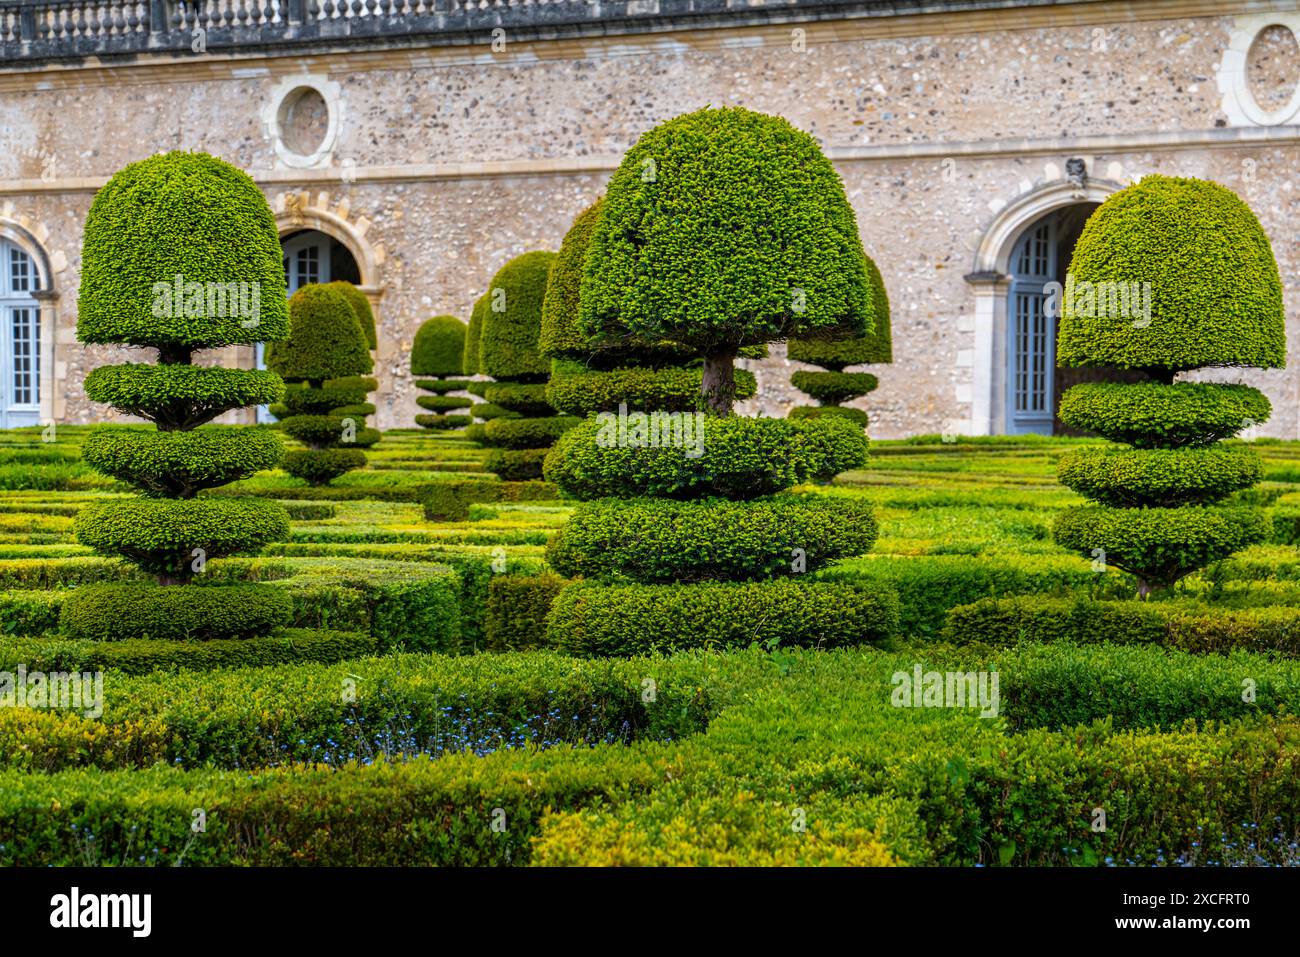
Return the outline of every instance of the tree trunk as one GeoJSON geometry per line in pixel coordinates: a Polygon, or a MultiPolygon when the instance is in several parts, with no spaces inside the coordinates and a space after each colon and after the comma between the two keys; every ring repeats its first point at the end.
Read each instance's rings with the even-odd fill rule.
{"type": "Polygon", "coordinates": [[[187,346],[175,344],[170,344],[159,347],[159,360],[161,364],[191,364],[192,354],[192,349],[187,346]]]}
{"type": "Polygon", "coordinates": [[[1139,600],[1146,601],[1153,590],[1150,584],[1144,579],[1139,577],[1137,580],[1137,596],[1139,600]]]}
{"type": "Polygon", "coordinates": [[[734,372],[735,351],[730,351],[711,353],[705,357],[702,379],[701,390],[708,411],[720,417],[731,415],[736,390],[734,372]]]}

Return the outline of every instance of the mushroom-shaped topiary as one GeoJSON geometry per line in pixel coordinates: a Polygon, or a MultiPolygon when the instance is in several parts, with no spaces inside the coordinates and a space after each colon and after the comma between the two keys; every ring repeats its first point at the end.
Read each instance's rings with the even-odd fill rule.
{"type": "Polygon", "coordinates": [[[779,118],[736,109],[706,109],[668,121],[642,136],[612,176],[587,256],[580,298],[580,325],[602,342],[634,336],[647,340],[668,339],[691,347],[705,362],[702,390],[715,414],[729,414],[734,397],[733,361],[741,348],[804,334],[857,336],[873,332],[876,321],[872,287],[854,216],[841,180],[812,137],[779,118]]]}
{"type": "MultiPolygon", "coordinates": [[[[798,422],[673,409],[683,370],[620,369],[612,384],[652,401],[646,411],[602,410],[561,437],[545,459],[545,477],[579,503],[568,524],[548,541],[547,562],[563,575],[585,579],[562,590],[548,616],[547,640],[582,654],[635,653],[705,644],[868,643],[884,639],[897,624],[898,598],[887,589],[797,578],[870,549],[878,532],[869,503],[781,493],[804,482],[822,482],[865,463],[868,443],[861,425],[834,418],[798,422]]],[[[580,327],[599,347],[666,338],[703,352],[709,361],[691,384],[713,413],[728,413],[735,390],[732,361],[742,349],[794,334],[860,334],[874,328],[876,306],[853,216],[837,176],[810,138],[782,120],[738,110],[716,110],[679,117],[644,136],[616,172],[586,255],[577,306],[580,327]]],[[[576,404],[584,393],[609,402],[612,389],[570,385],[567,377],[553,381],[548,395],[576,404]]]]}
{"type": "Polygon", "coordinates": [[[427,320],[418,328],[413,344],[410,366],[412,374],[421,377],[414,380],[417,387],[434,395],[417,397],[417,404],[431,413],[416,415],[416,423],[425,428],[443,430],[463,427],[472,423],[472,417],[465,414],[454,414],[473,405],[472,398],[452,396],[448,393],[464,391],[470,382],[457,378],[462,371],[466,331],[466,325],[453,315],[441,315],[427,320]]]}
{"type": "Polygon", "coordinates": [[[287,472],[314,485],[323,485],[350,470],[365,467],[366,458],[362,449],[379,441],[378,431],[364,427],[365,416],[374,410],[363,401],[375,380],[365,377],[374,367],[361,326],[344,293],[325,285],[310,285],[300,288],[289,301],[292,331],[288,340],[267,349],[267,366],[293,385],[286,390],[281,427],[285,433],[309,446],[307,450],[288,452],[282,465],[287,472]]]}
{"type": "Polygon", "coordinates": [[[328,288],[337,290],[345,296],[357,317],[370,351],[374,351],[377,347],[377,331],[372,307],[368,298],[358,287],[349,282],[343,281],[336,281],[325,284],[328,288]]]}
{"type": "MultiPolygon", "coordinates": [[[[190,361],[195,350],[284,338],[288,328],[284,278],[275,221],[262,193],[245,173],[208,154],[175,152],[128,165],[109,180],[92,201],[84,233],[77,333],[81,342],[130,344],[157,348],[161,364],[132,363],[96,368],[85,379],[88,397],[153,422],[156,429],[108,427],[93,431],[83,443],[83,458],[94,468],[135,487],[144,497],[87,504],[75,517],[77,539],[100,552],[125,557],[169,586],[167,601],[179,607],[214,598],[213,587],[190,584],[214,557],[255,550],[288,534],[288,515],[279,503],[250,498],[197,499],[198,493],[276,466],[284,450],[277,435],[247,426],[201,426],[222,413],[251,404],[279,400],[285,387],[274,372],[194,366],[190,361]]],[[[106,583],[94,592],[75,589],[64,602],[65,626],[74,637],[101,638],[103,632],[77,624],[97,620],[145,621],[155,601],[149,588],[106,583]]],[[[275,587],[250,585],[231,590],[229,614],[190,635],[206,638],[242,637],[284,621],[289,603],[257,590],[275,587]]]]}
{"type": "Polygon", "coordinates": [[[1269,417],[1270,405],[1259,391],[1243,385],[1173,382],[1178,373],[1205,366],[1281,366],[1285,360],[1285,320],[1277,268],[1268,239],[1251,210],[1228,188],[1200,180],[1150,176],[1110,197],[1090,217],[1075,249],[1065,293],[1058,342],[1058,362],[1067,366],[1103,365],[1144,370],[1152,381],[1131,384],[1083,383],[1065,391],[1058,412],[1063,423],[1128,445],[1079,448],[1061,456],[1058,479],[1097,504],[1063,511],[1054,525],[1057,542],[1135,574],[1142,597],[1267,536],[1269,521],[1259,508],[1219,505],[1227,496],[1257,482],[1263,471],[1253,449],[1215,443],[1269,417]]]}
{"type": "Polygon", "coordinates": [[[493,417],[483,427],[478,440],[494,449],[485,466],[506,480],[532,480],[540,475],[546,450],[560,434],[577,423],[575,418],[555,415],[545,398],[545,384],[551,363],[540,355],[538,343],[547,279],[556,254],[548,252],[529,252],[508,261],[494,277],[487,292],[481,328],[480,371],[498,380],[483,391],[488,404],[514,414],[510,417],[493,417]]]}
{"type": "Polygon", "coordinates": [[[827,372],[795,372],[791,384],[818,401],[819,405],[797,407],[791,411],[790,418],[813,418],[825,415],[838,415],[867,426],[868,415],[859,409],[847,408],[840,404],[862,396],[878,388],[878,378],[868,373],[844,373],[844,369],[851,365],[886,363],[892,362],[892,345],[889,301],[881,274],[875,263],[868,258],[867,265],[873,292],[875,327],[871,334],[847,339],[791,338],[788,344],[788,357],[793,360],[820,366],[827,372]]]}

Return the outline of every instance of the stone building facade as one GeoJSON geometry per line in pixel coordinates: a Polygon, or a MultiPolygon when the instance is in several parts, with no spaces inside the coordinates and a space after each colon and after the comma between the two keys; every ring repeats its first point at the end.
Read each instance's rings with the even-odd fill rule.
{"type": "MultiPolygon", "coordinates": [[[[1050,397],[1064,379],[1051,368],[1051,327],[1026,306],[1047,274],[1065,269],[1070,234],[1091,206],[1150,171],[1209,178],[1233,188],[1253,207],[1274,244],[1284,283],[1292,355],[1297,355],[1300,192],[1300,14],[1293,3],[1222,0],[1098,0],[1068,3],[985,0],[629,0],[625,2],[482,0],[201,0],[200,4],[155,0],[0,0],[0,262],[3,339],[3,425],[91,422],[111,412],[86,400],[81,381],[91,367],[128,356],[132,350],[83,347],[75,335],[81,232],[93,194],[120,166],[156,151],[206,150],[246,169],[263,188],[278,218],[292,278],[354,278],[376,304],[380,428],[411,426],[417,406],[406,357],[419,322],[446,311],[464,317],[502,262],[528,249],[556,249],[572,218],[598,196],[625,149],[657,122],[704,106],[738,105],[784,116],[818,138],[844,179],[866,249],[882,269],[893,306],[895,362],[878,368],[880,390],[855,403],[870,410],[874,436],[1051,430],[1050,397]],[[1028,269],[1027,246],[1036,229],[1052,254],[1028,269]]],[[[1260,434],[1300,438],[1300,362],[1285,370],[1230,370],[1217,375],[1263,387],[1276,407],[1260,434]]],[[[745,409],[778,416],[805,399],[788,384],[795,366],[778,346],[756,369],[761,393],[745,409]]],[[[257,357],[246,347],[215,358],[248,365],[257,357]]]]}

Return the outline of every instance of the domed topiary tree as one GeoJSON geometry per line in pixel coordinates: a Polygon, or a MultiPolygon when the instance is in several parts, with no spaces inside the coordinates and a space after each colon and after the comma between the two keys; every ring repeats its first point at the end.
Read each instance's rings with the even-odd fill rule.
{"type": "Polygon", "coordinates": [[[729,415],[735,384],[731,363],[741,348],[797,334],[872,331],[874,299],[854,219],[841,182],[812,139],[778,118],[730,109],[702,111],[667,122],[640,138],[614,175],[586,256],[578,303],[579,326],[600,344],[670,339],[708,357],[700,391],[713,414],[595,415],[563,436],[545,459],[546,478],[580,502],[569,522],[548,542],[547,560],[559,573],[586,579],[563,589],[548,616],[547,636],[561,648],[576,654],[634,654],[699,645],[801,644],[828,646],[881,640],[897,626],[897,596],[870,585],[807,579],[807,573],[869,550],[877,535],[869,503],[786,491],[865,464],[868,440],[860,426],[839,418],[793,421],[729,415]]]}
{"type": "Polygon", "coordinates": [[[377,332],[373,310],[367,296],[358,287],[347,281],[334,281],[324,285],[343,294],[356,315],[369,349],[372,352],[377,349],[377,332]]]}
{"type": "Polygon", "coordinates": [[[470,398],[454,397],[448,393],[465,391],[470,382],[456,377],[462,373],[466,331],[466,325],[454,316],[444,315],[426,320],[416,332],[411,355],[411,372],[417,376],[430,376],[434,378],[416,378],[415,386],[434,395],[417,397],[417,405],[433,413],[416,415],[416,423],[424,428],[442,430],[464,427],[472,422],[472,416],[464,414],[450,414],[470,407],[473,403],[470,398]]]}
{"type": "Polygon", "coordinates": [[[1097,504],[1065,510],[1054,523],[1057,542],[1135,574],[1142,597],[1269,535],[1268,516],[1258,508],[1220,504],[1226,497],[1260,480],[1261,461],[1250,447],[1217,444],[1270,414],[1268,399],[1251,387],[1173,381],[1180,372],[1211,366],[1281,367],[1285,361],[1285,331],[1280,279],[1269,241],[1251,210],[1231,190],[1203,180],[1150,176],[1110,197],[1090,217],[1076,246],[1070,269],[1072,288],[1064,301],[1058,341],[1058,363],[1068,366],[1110,366],[1144,371],[1152,381],[1131,384],[1085,383],[1065,391],[1057,414],[1068,426],[1097,433],[1122,445],[1081,448],[1064,455],[1057,466],[1060,480],[1097,504]]]}
{"type": "Polygon", "coordinates": [[[198,493],[276,466],[284,450],[272,431],[250,427],[204,425],[226,411],[278,400],[284,386],[274,372],[192,365],[194,351],[282,339],[288,332],[284,277],[276,225],[262,193],[247,174],[208,154],[172,152],[125,166],[96,194],[85,223],[76,335],[84,343],[125,344],[157,348],[159,363],[130,363],[98,367],[86,376],[86,396],[153,423],[153,428],[104,427],[90,432],[82,446],[83,459],[94,468],[136,488],[141,498],[87,503],[74,519],[78,541],[100,552],[124,557],[157,578],[162,590],[133,581],[76,588],[63,603],[64,629],[75,637],[102,638],[104,621],[115,621],[113,638],[221,638],[254,635],[287,621],[290,609],[285,592],[267,585],[199,586],[191,583],[210,559],[251,550],[288,536],[288,515],[279,503],[257,498],[197,498],[198,493]],[[214,609],[198,624],[157,612],[174,607],[214,609]]]}
{"type": "MultiPolygon", "coordinates": [[[[701,407],[702,369],[685,367],[697,357],[690,347],[662,340],[654,343],[629,337],[596,342],[579,324],[580,287],[589,243],[604,203],[600,199],[575,219],[551,268],[544,302],[539,346],[543,356],[554,359],[546,396],[551,405],[563,413],[585,416],[599,411],[617,411],[622,405],[631,410],[692,411],[701,407]]],[[[756,392],[756,380],[750,371],[735,370],[736,398],[748,398],[756,392]]]]}
{"type": "Polygon", "coordinates": [[[610,180],[603,209],[592,235],[581,288],[580,325],[600,342],[616,342],[629,336],[682,343],[704,358],[703,393],[715,414],[729,414],[735,396],[734,361],[741,347],[763,344],[796,335],[861,336],[875,330],[875,306],[860,237],[839,176],[812,138],[785,121],[740,109],[706,109],[670,120],[641,137],[610,180]],[[770,158],[759,173],[754,166],[757,155],[770,158]]]}
{"type": "Polygon", "coordinates": [[[286,413],[280,424],[285,433],[307,445],[309,449],[287,453],[282,467],[291,475],[321,486],[350,470],[364,467],[367,461],[363,450],[379,440],[378,431],[364,427],[365,414],[374,408],[363,403],[373,379],[366,378],[374,366],[358,319],[343,292],[323,285],[310,285],[300,288],[289,301],[291,335],[286,341],[272,344],[267,351],[267,366],[292,385],[286,389],[283,405],[286,413]]]}
{"type": "Polygon", "coordinates": [[[787,355],[790,359],[823,367],[824,372],[798,371],[792,375],[792,385],[817,400],[818,405],[797,407],[791,410],[789,418],[813,418],[825,415],[839,415],[866,427],[868,423],[867,412],[840,405],[877,389],[878,379],[870,373],[845,373],[846,366],[892,362],[892,346],[889,303],[882,276],[875,263],[868,258],[867,263],[873,294],[875,329],[871,334],[849,339],[790,338],[787,355]]]}
{"type": "Polygon", "coordinates": [[[483,391],[488,404],[515,413],[515,417],[491,417],[483,427],[481,441],[493,449],[484,466],[506,480],[525,480],[539,478],[546,451],[559,436],[578,421],[570,416],[556,416],[545,395],[550,363],[537,351],[542,309],[549,270],[556,254],[548,252],[530,252],[512,259],[495,274],[487,294],[487,305],[481,324],[480,371],[496,380],[483,391]]]}

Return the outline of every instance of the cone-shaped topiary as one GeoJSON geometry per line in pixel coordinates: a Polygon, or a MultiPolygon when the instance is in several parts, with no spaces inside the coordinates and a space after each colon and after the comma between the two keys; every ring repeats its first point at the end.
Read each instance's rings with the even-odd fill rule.
{"type": "MultiPolygon", "coordinates": [[[[883,640],[898,623],[898,597],[875,587],[795,578],[869,550],[878,533],[870,506],[863,502],[782,492],[865,464],[868,442],[861,426],[841,419],[794,421],[672,410],[678,395],[664,374],[688,375],[692,370],[622,370],[618,382],[663,402],[650,412],[602,411],[561,437],[545,459],[545,478],[582,504],[547,545],[547,561],[562,574],[586,579],[561,591],[547,621],[548,640],[580,654],[629,654],[686,647],[699,642],[699,614],[725,613],[725,622],[710,631],[724,642],[830,645],[883,640]]],[[[786,336],[804,327],[861,333],[874,322],[874,304],[853,216],[838,179],[811,139],[782,121],[736,109],[680,117],[647,134],[619,167],[588,249],[578,303],[579,325],[597,343],[667,337],[711,356],[702,377],[691,379],[714,413],[729,412],[735,381],[730,364],[741,348],[786,336]],[[790,302],[795,289],[806,290],[806,303],[790,302]]],[[[581,392],[552,384],[548,396],[581,392]]]]}
{"type": "Polygon", "coordinates": [[[267,350],[267,366],[292,384],[286,389],[281,429],[309,447],[305,450],[288,452],[282,467],[291,475],[320,486],[349,471],[366,466],[364,449],[380,439],[378,431],[364,427],[365,416],[374,409],[363,401],[375,382],[366,376],[374,367],[361,326],[344,292],[326,285],[310,285],[300,288],[289,301],[291,336],[267,350]]]}
{"type": "Polygon", "coordinates": [[[790,414],[790,418],[812,418],[828,415],[838,415],[859,423],[865,428],[868,422],[867,414],[861,410],[843,407],[841,403],[866,395],[878,387],[878,379],[869,373],[844,373],[844,369],[851,365],[887,363],[892,361],[892,343],[889,301],[881,273],[873,261],[867,259],[868,275],[872,285],[875,327],[871,334],[848,339],[790,338],[788,345],[788,357],[793,360],[820,366],[827,372],[798,371],[792,375],[792,384],[818,401],[818,406],[795,407],[790,414]]]}
{"type": "Polygon", "coordinates": [[[1097,433],[1127,447],[1086,447],[1066,453],[1058,464],[1058,479],[1097,504],[1063,511],[1053,530],[1058,543],[1135,574],[1142,597],[1269,535],[1269,520],[1260,508],[1219,504],[1228,496],[1252,485],[1262,477],[1261,461],[1251,448],[1215,444],[1270,415],[1270,404],[1260,392],[1247,386],[1173,382],[1177,373],[1204,366],[1233,365],[1281,366],[1285,359],[1284,317],[1277,268],[1268,239],[1250,209],[1226,187],[1198,180],[1150,176],[1110,197],[1088,219],[1074,253],[1064,297],[1057,360],[1063,366],[1104,365],[1143,369],[1153,381],[1132,384],[1084,383],[1065,391],[1057,414],[1070,427],[1097,433]]]}
{"type": "Polygon", "coordinates": [[[377,333],[374,315],[369,299],[358,287],[349,282],[343,281],[334,281],[324,285],[342,293],[348,301],[356,315],[370,351],[377,350],[377,333]]]}
{"type": "Polygon", "coordinates": [[[547,449],[559,435],[577,423],[577,418],[556,415],[545,399],[545,384],[551,363],[540,355],[538,347],[543,302],[554,252],[529,252],[515,258],[500,269],[490,284],[481,326],[480,371],[497,379],[483,390],[487,404],[514,414],[510,417],[491,417],[477,434],[480,442],[493,448],[484,466],[509,481],[539,478],[547,449]]]}
{"type": "Polygon", "coordinates": [[[474,405],[472,398],[451,396],[451,392],[464,391],[469,382],[457,378],[463,371],[466,325],[454,316],[442,315],[426,320],[417,331],[411,352],[411,372],[418,377],[415,381],[417,387],[434,395],[417,397],[417,404],[433,414],[417,414],[416,423],[424,428],[440,430],[459,428],[472,423],[472,415],[455,414],[474,405]]]}
{"type": "Polygon", "coordinates": [[[64,600],[64,630],[79,638],[175,637],[174,630],[140,632],[161,607],[222,607],[225,612],[186,634],[198,638],[244,637],[286,622],[291,606],[281,591],[266,585],[216,586],[190,584],[210,559],[251,550],[288,536],[288,514],[278,502],[241,498],[197,499],[198,493],[276,466],[284,451],[279,437],[263,429],[235,426],[197,428],[225,411],[279,399],[284,388],[276,373],[192,366],[194,350],[283,338],[288,329],[284,278],[276,226],[263,194],[245,173],[207,154],[175,152],[131,164],[114,175],[93,200],[84,233],[77,333],[82,342],[131,344],[158,348],[161,364],[133,363],[98,368],[86,377],[87,396],[153,422],[154,428],[106,427],[87,435],[81,454],[90,466],[135,487],[143,497],[87,504],[75,517],[77,540],[103,553],[121,556],[157,576],[163,592],[133,582],[75,590],[64,600]],[[131,634],[105,631],[105,621],[136,622],[131,634]]]}
{"type": "Polygon", "coordinates": [[[734,397],[733,361],[741,348],[804,334],[859,336],[875,330],[873,291],[854,216],[838,174],[811,137],[780,118],[738,109],[705,109],[666,122],[642,136],[613,175],[589,246],[581,289],[580,324],[586,332],[604,342],[634,336],[649,340],[667,339],[689,346],[706,360],[702,390],[715,414],[729,414],[734,397]]]}

